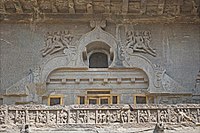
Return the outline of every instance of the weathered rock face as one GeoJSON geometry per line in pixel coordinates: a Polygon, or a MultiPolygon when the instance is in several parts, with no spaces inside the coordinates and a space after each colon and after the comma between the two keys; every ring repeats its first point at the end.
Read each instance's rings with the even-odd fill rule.
{"type": "Polygon", "coordinates": [[[199,80],[198,73],[200,69],[200,33],[199,0],[183,0],[171,1],[167,0],[157,1],[130,1],[126,0],[122,1],[89,1],[85,0],[65,1],[42,1],[38,0],[34,1],[17,1],[0,1],[1,24],[0,67],[1,78],[0,86],[1,96],[4,104],[23,104],[32,102],[36,103],[51,104],[51,100],[58,100],[58,103],[68,105],[78,103],[88,104],[91,103],[97,104],[132,103],[200,103],[199,80]]]}

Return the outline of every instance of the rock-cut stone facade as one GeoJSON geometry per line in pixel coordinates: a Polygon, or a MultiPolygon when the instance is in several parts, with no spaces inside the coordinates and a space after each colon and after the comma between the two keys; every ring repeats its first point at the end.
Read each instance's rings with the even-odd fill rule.
{"type": "MultiPolygon", "coordinates": [[[[39,0],[26,1],[24,0],[4,0],[0,2],[0,27],[1,25],[0,66],[0,88],[1,92],[0,101],[3,104],[25,104],[32,103],[49,105],[94,104],[167,104],[190,103],[200,103],[199,73],[200,67],[200,37],[199,0],[177,0],[173,1],[167,0],[136,0],[138,1],[124,0],[115,1],[109,0],[101,0],[97,1],[87,0],[59,0],[55,1],[39,0]]],[[[88,112],[82,111],[83,114],[88,112]]]]}

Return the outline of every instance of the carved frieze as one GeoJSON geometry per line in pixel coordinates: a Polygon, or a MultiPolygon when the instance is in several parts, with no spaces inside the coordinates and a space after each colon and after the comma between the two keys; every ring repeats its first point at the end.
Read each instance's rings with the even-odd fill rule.
{"type": "Polygon", "coordinates": [[[65,48],[68,49],[69,49],[72,44],[72,42],[73,36],[68,32],[70,31],[61,31],[57,32],[48,32],[45,36],[45,45],[43,49],[40,51],[42,51],[42,55],[45,56],[49,54],[50,55],[51,55],[57,52],[64,50],[65,48]]]}
{"type": "Polygon", "coordinates": [[[1,108],[0,113],[0,125],[5,124],[18,125],[29,124],[33,126],[40,125],[44,125],[48,126],[55,125],[62,125],[74,123],[75,124],[95,124],[118,123],[168,123],[175,124],[189,122],[196,123],[200,122],[200,105],[172,105],[174,106],[169,105],[165,106],[161,105],[145,105],[135,106],[133,109],[125,108],[128,105],[103,105],[105,106],[97,105],[81,105],[83,106],[72,105],[68,108],[60,106],[55,106],[51,107],[47,106],[29,105],[27,106],[14,106],[5,108],[1,108]]]}
{"type": "Polygon", "coordinates": [[[193,0],[181,1],[172,1],[168,0],[156,1],[149,1],[143,0],[131,1],[125,0],[121,1],[99,0],[97,1],[89,0],[38,0],[1,0],[0,3],[0,13],[8,14],[9,13],[14,13],[19,14],[30,13],[30,12],[34,13],[36,10],[41,13],[49,13],[53,14],[58,13],[73,14],[78,13],[76,14],[84,13],[88,14],[98,13],[102,13],[106,14],[110,13],[115,14],[120,14],[127,15],[125,14],[140,15],[167,15],[165,14],[178,15],[188,13],[192,15],[198,15],[199,6],[197,1],[193,0]]]}
{"type": "Polygon", "coordinates": [[[152,37],[151,39],[151,35],[150,31],[128,31],[126,34],[126,42],[125,44],[127,52],[131,54],[138,53],[136,52],[142,53],[149,54],[155,57],[157,55],[155,49],[151,48],[150,44],[152,37]]]}

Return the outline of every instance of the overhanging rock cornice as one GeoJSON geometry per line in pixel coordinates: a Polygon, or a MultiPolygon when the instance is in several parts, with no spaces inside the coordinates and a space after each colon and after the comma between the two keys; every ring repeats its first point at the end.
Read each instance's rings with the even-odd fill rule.
{"type": "MultiPolygon", "coordinates": [[[[18,14],[12,13],[14,14],[0,14],[0,23],[28,23],[32,22],[37,23],[56,23],[75,22],[87,22],[96,18],[96,15],[94,14],[72,14],[58,13],[54,14],[46,13],[39,16],[41,17],[34,19],[32,14],[18,14]]],[[[101,19],[108,21],[106,22],[117,23],[131,24],[134,23],[186,23],[199,24],[200,22],[200,17],[192,15],[192,16],[187,15],[175,16],[161,15],[163,16],[155,16],[141,15],[143,16],[130,14],[125,15],[115,14],[103,14],[99,16],[101,17],[101,19]]]]}
{"type": "MultiPolygon", "coordinates": [[[[121,19],[131,19],[135,20],[135,18],[151,18],[149,19],[163,18],[170,19],[174,17],[185,17],[186,16],[192,18],[197,18],[199,21],[200,12],[199,8],[200,2],[197,0],[173,0],[175,1],[167,0],[139,0],[135,1],[125,0],[118,0],[114,1],[106,0],[100,0],[96,1],[88,0],[61,0],[57,1],[43,0],[1,0],[0,3],[0,16],[1,16],[0,20],[6,20],[4,21],[13,20],[35,20],[47,18],[54,19],[62,18],[66,19],[70,18],[70,20],[77,19],[81,19],[79,20],[86,19],[92,17],[97,14],[99,15],[106,16],[114,20],[121,19]]],[[[196,22],[196,19],[192,20],[192,21],[196,22]]]]}

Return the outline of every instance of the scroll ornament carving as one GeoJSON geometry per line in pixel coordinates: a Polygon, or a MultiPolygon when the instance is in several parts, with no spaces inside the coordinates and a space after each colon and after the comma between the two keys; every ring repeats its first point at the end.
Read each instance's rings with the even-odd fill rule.
{"type": "Polygon", "coordinates": [[[154,66],[155,70],[155,75],[154,84],[156,88],[161,88],[162,86],[162,84],[163,76],[166,70],[164,70],[160,65],[156,65],[154,66]]]}
{"type": "Polygon", "coordinates": [[[93,28],[98,27],[102,28],[102,29],[106,27],[106,21],[104,20],[91,20],[90,23],[90,27],[93,28]]]}
{"type": "Polygon", "coordinates": [[[57,32],[48,32],[45,36],[45,45],[43,49],[41,49],[42,55],[44,57],[49,54],[50,55],[51,55],[57,52],[64,50],[66,47],[67,49],[72,45],[72,41],[73,37],[69,32],[70,31],[61,31],[57,32]]]}
{"type": "Polygon", "coordinates": [[[133,54],[137,52],[141,52],[144,53],[149,54],[155,57],[157,55],[155,50],[151,48],[150,44],[152,37],[151,39],[151,35],[150,31],[128,31],[126,34],[126,44],[125,42],[126,48],[128,53],[133,54]]]}

